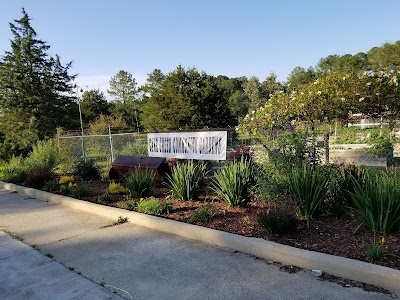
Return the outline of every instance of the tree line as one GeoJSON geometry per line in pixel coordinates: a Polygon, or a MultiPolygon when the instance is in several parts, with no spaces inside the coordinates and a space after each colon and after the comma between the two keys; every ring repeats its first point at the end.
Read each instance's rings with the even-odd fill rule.
{"type": "Polygon", "coordinates": [[[400,41],[373,48],[366,53],[333,55],[320,59],[316,66],[307,68],[295,67],[286,80],[282,83],[272,72],[263,81],[254,76],[248,78],[244,76],[231,78],[223,75],[215,76],[199,70],[178,65],[172,72],[164,73],[158,68],[149,73],[145,84],[138,87],[136,80],[127,70],[121,70],[111,78],[108,92],[111,102],[101,90],[80,91],[74,83],[77,75],[71,74],[72,62],[62,64],[59,56],[52,57],[48,52],[50,45],[37,38],[37,34],[31,25],[29,15],[22,8],[22,18],[9,24],[12,34],[11,47],[0,59],[0,157],[5,159],[13,155],[26,155],[36,141],[53,137],[58,127],[68,131],[80,129],[79,102],[84,127],[95,133],[104,132],[110,123],[113,128],[124,128],[137,131],[154,131],[234,127],[238,125],[254,126],[280,119],[290,120],[294,118],[310,119],[347,118],[350,112],[360,112],[374,117],[397,112],[399,91],[397,85],[398,66],[400,61],[400,41]]]}

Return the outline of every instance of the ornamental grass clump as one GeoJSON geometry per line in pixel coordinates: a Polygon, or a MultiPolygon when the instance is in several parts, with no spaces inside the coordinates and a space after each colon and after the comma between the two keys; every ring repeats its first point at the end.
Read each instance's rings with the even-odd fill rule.
{"type": "Polygon", "coordinates": [[[306,221],[308,229],[310,227],[310,223],[312,218],[320,209],[325,198],[326,198],[329,188],[329,178],[328,173],[319,166],[305,162],[300,166],[294,166],[290,171],[287,178],[288,192],[294,202],[297,213],[306,221]]]}
{"type": "Polygon", "coordinates": [[[187,201],[195,199],[202,190],[203,186],[203,179],[206,174],[206,167],[204,163],[194,163],[193,160],[190,160],[186,163],[179,163],[173,166],[171,170],[171,174],[166,174],[166,182],[173,196],[183,201],[187,201]]]}
{"type": "Polygon", "coordinates": [[[224,200],[226,204],[232,207],[245,206],[250,201],[254,194],[258,185],[255,167],[251,160],[243,158],[239,161],[234,161],[227,164],[222,167],[219,172],[216,172],[212,188],[216,192],[218,196],[224,200]]]}
{"type": "Polygon", "coordinates": [[[141,169],[136,167],[133,173],[125,178],[125,184],[126,188],[129,192],[132,198],[144,198],[150,196],[150,191],[153,185],[155,174],[154,170],[148,169],[141,169]]]}
{"type": "Polygon", "coordinates": [[[352,198],[355,205],[358,209],[361,220],[368,228],[375,232],[380,232],[386,235],[398,231],[400,228],[400,178],[398,174],[387,173],[383,171],[377,172],[368,171],[364,176],[364,180],[363,185],[356,181],[355,182],[355,188],[352,194],[352,198]]]}

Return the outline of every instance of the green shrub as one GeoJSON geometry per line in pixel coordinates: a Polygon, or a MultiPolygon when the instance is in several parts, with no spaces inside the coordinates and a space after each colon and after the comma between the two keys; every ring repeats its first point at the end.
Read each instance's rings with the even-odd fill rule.
{"type": "Polygon", "coordinates": [[[46,182],[52,179],[54,175],[50,169],[46,168],[32,168],[28,173],[25,180],[26,184],[30,187],[35,188],[41,188],[45,183],[46,182]]]}
{"type": "Polygon", "coordinates": [[[355,205],[358,209],[361,219],[368,228],[375,232],[381,232],[386,235],[387,234],[398,231],[400,228],[400,177],[396,174],[386,173],[382,171],[375,173],[371,171],[367,171],[364,176],[365,180],[363,184],[355,181],[355,189],[352,198],[355,205]]]}
{"type": "Polygon", "coordinates": [[[201,191],[203,187],[203,179],[206,173],[206,166],[202,163],[194,163],[193,160],[190,160],[186,163],[179,163],[173,166],[171,170],[171,174],[166,174],[166,181],[167,185],[170,189],[173,196],[183,201],[186,201],[195,199],[201,191]]]}
{"type": "Polygon", "coordinates": [[[386,245],[384,243],[384,238],[377,242],[374,237],[374,240],[372,244],[368,245],[366,250],[367,256],[367,260],[371,262],[376,261],[381,259],[386,255],[388,254],[388,250],[386,245]]]}
{"type": "Polygon", "coordinates": [[[79,177],[83,180],[93,180],[100,179],[101,177],[100,169],[96,164],[95,160],[88,158],[85,160],[83,159],[78,162],[74,165],[73,175],[79,177]]]}
{"type": "Polygon", "coordinates": [[[234,161],[224,165],[215,175],[215,177],[212,188],[228,205],[234,207],[246,205],[249,200],[251,199],[258,185],[258,182],[255,168],[252,162],[242,158],[240,161],[234,161]]]}
{"type": "Polygon", "coordinates": [[[66,196],[70,195],[71,191],[71,187],[67,185],[61,185],[60,188],[60,194],[66,196]]]}
{"type": "Polygon", "coordinates": [[[108,193],[104,193],[106,194],[99,195],[98,198],[98,202],[103,203],[108,203],[112,202],[112,198],[110,194],[108,193]]]}
{"type": "Polygon", "coordinates": [[[74,198],[81,199],[84,197],[91,196],[92,192],[88,185],[84,184],[80,184],[80,185],[71,186],[69,195],[74,198]]]}
{"type": "Polygon", "coordinates": [[[120,153],[120,155],[124,155],[147,156],[148,152],[146,139],[143,139],[137,138],[133,141],[125,144],[122,149],[120,153]]]}
{"type": "Polygon", "coordinates": [[[153,197],[149,197],[151,198],[144,199],[138,202],[137,207],[137,211],[141,213],[144,213],[152,215],[159,215],[163,213],[169,213],[172,209],[172,204],[173,203],[169,202],[163,205],[159,200],[153,197]]]}
{"type": "Polygon", "coordinates": [[[54,140],[48,140],[44,141],[39,141],[34,145],[32,150],[26,159],[25,162],[29,169],[46,169],[52,171],[57,165],[59,158],[59,153],[58,148],[54,140]]]}
{"type": "Polygon", "coordinates": [[[64,184],[72,182],[76,181],[75,180],[73,176],[61,176],[59,180],[59,184],[64,184]]]}
{"type": "Polygon", "coordinates": [[[149,196],[152,187],[154,182],[155,172],[150,169],[145,169],[135,168],[134,172],[125,178],[125,185],[130,194],[131,198],[144,198],[149,196]]]}
{"type": "Polygon", "coordinates": [[[113,182],[112,181],[109,185],[108,190],[109,194],[116,194],[125,193],[126,191],[126,190],[121,184],[113,182]]]}
{"type": "Polygon", "coordinates": [[[2,177],[3,180],[10,183],[20,183],[24,182],[28,172],[28,169],[22,156],[16,156],[18,157],[13,156],[8,162],[4,163],[1,164],[0,169],[0,173],[2,177]]]}
{"type": "Polygon", "coordinates": [[[281,202],[273,205],[265,212],[258,215],[258,222],[261,227],[266,231],[272,234],[284,234],[291,233],[296,231],[298,222],[292,207],[285,202],[281,202]]]}
{"type": "Polygon", "coordinates": [[[58,191],[60,187],[60,186],[56,179],[53,179],[48,181],[42,186],[42,190],[47,192],[58,191]]]}
{"type": "Polygon", "coordinates": [[[296,166],[292,167],[288,175],[288,192],[295,204],[297,212],[306,220],[307,226],[309,229],[312,217],[319,211],[328,192],[329,182],[328,174],[323,169],[317,165],[312,165],[308,163],[304,163],[300,166],[296,166]]]}
{"type": "Polygon", "coordinates": [[[135,200],[127,200],[129,201],[124,201],[119,204],[119,206],[120,208],[130,210],[134,210],[137,206],[137,201],[135,200]]]}
{"type": "Polygon", "coordinates": [[[216,216],[217,212],[211,205],[205,205],[198,208],[191,217],[190,220],[191,223],[196,223],[198,222],[207,223],[213,219],[216,216]]]}

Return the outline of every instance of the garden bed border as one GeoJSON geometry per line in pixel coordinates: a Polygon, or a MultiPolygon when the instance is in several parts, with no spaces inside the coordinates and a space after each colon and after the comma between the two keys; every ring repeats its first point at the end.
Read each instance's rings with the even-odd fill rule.
{"type": "Polygon", "coordinates": [[[93,203],[64,196],[0,181],[0,190],[15,191],[21,195],[47,201],[80,210],[100,215],[115,220],[120,216],[127,217],[131,223],[158,231],[179,236],[188,239],[204,243],[231,249],[249,254],[269,261],[278,262],[285,265],[291,265],[310,270],[321,270],[325,273],[378,286],[400,295],[400,270],[372,264],[352,259],[292,247],[265,240],[260,238],[248,237],[199,226],[121,209],[93,203]]]}

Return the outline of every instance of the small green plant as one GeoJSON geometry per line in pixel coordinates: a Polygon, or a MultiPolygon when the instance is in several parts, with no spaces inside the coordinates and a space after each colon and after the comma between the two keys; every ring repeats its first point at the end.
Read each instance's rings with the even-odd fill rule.
{"type": "Polygon", "coordinates": [[[25,181],[28,186],[34,188],[41,188],[47,181],[51,180],[54,175],[51,170],[50,170],[46,168],[34,168],[29,171],[26,177],[25,181]]]}
{"type": "Polygon", "coordinates": [[[285,202],[278,202],[271,205],[266,212],[262,213],[258,217],[258,222],[261,227],[266,231],[272,234],[284,234],[291,233],[296,231],[298,222],[293,209],[289,203],[285,202]]]}
{"type": "Polygon", "coordinates": [[[46,169],[52,171],[56,167],[59,160],[59,151],[57,145],[55,141],[50,139],[45,141],[39,141],[33,146],[32,150],[26,159],[25,162],[29,169],[46,169]]]}
{"type": "Polygon", "coordinates": [[[306,220],[307,226],[309,229],[312,217],[319,211],[326,196],[327,196],[329,183],[328,176],[329,176],[319,165],[312,165],[306,162],[299,166],[293,166],[289,173],[287,182],[288,186],[288,192],[293,200],[299,215],[306,220]]]}
{"type": "Polygon", "coordinates": [[[56,191],[59,190],[60,186],[57,181],[58,180],[55,179],[48,181],[42,186],[42,190],[48,192],[56,191]]]}
{"type": "Polygon", "coordinates": [[[81,179],[86,181],[100,179],[101,177],[101,173],[100,169],[96,164],[95,160],[88,158],[85,160],[83,159],[77,162],[74,166],[73,175],[76,176],[80,177],[81,179]]]}
{"type": "Polygon", "coordinates": [[[246,205],[251,199],[258,185],[258,182],[254,164],[250,161],[243,158],[239,161],[234,161],[224,165],[220,171],[216,173],[212,188],[217,194],[221,198],[230,206],[235,207],[246,205]]]}
{"type": "Polygon", "coordinates": [[[108,189],[109,194],[116,194],[125,193],[126,191],[126,190],[120,183],[110,182],[108,189]]]}
{"type": "Polygon", "coordinates": [[[385,242],[385,240],[383,236],[380,241],[377,242],[374,236],[374,240],[373,243],[367,246],[367,251],[366,249],[367,255],[367,260],[371,262],[376,261],[381,259],[386,255],[388,254],[388,250],[386,245],[384,244],[385,242]]]}
{"type": "Polygon", "coordinates": [[[136,209],[137,205],[137,201],[135,200],[126,200],[128,201],[124,201],[120,203],[119,204],[118,206],[123,209],[132,210],[136,209]]]}
{"type": "Polygon", "coordinates": [[[92,193],[92,192],[88,185],[84,184],[79,184],[81,185],[76,185],[71,187],[70,189],[70,193],[69,195],[74,198],[81,199],[84,197],[90,196],[92,193]]]}
{"type": "Polygon", "coordinates": [[[135,168],[134,172],[125,178],[125,185],[130,194],[131,198],[139,198],[143,197],[144,198],[149,196],[150,192],[154,182],[155,172],[150,169],[145,169],[135,168]]]}
{"type": "Polygon", "coordinates": [[[206,166],[202,163],[194,163],[193,160],[190,160],[186,163],[179,163],[173,166],[171,170],[171,174],[166,174],[167,185],[170,189],[173,196],[183,201],[194,200],[201,191],[203,187],[203,182],[202,180],[206,173],[206,166]]]}
{"type": "Polygon", "coordinates": [[[66,196],[68,196],[71,192],[71,187],[67,185],[61,185],[60,188],[60,194],[66,196]]]}
{"type": "Polygon", "coordinates": [[[67,175],[65,176],[61,176],[59,180],[59,184],[66,184],[72,182],[76,181],[74,180],[76,179],[72,176],[67,176],[67,175]]]}
{"type": "Polygon", "coordinates": [[[112,198],[110,194],[108,193],[104,193],[106,194],[99,195],[98,198],[98,202],[103,203],[108,203],[112,202],[112,198]]]}
{"type": "Polygon", "coordinates": [[[128,217],[125,217],[119,216],[117,220],[114,224],[117,225],[122,224],[128,222],[128,217]]]}
{"type": "Polygon", "coordinates": [[[251,219],[250,218],[248,215],[244,215],[246,216],[243,216],[242,221],[244,224],[249,225],[251,223],[251,219]]]}
{"type": "Polygon", "coordinates": [[[151,198],[144,199],[138,202],[137,207],[137,211],[141,213],[144,213],[152,215],[159,215],[163,213],[168,213],[168,211],[172,210],[172,204],[170,201],[167,205],[167,203],[164,205],[157,199],[153,197],[149,197],[151,198]]]}
{"type": "Polygon", "coordinates": [[[361,219],[368,228],[375,232],[380,232],[386,235],[399,230],[400,228],[400,176],[397,174],[387,173],[383,171],[377,172],[369,171],[364,174],[364,180],[363,185],[356,181],[354,182],[355,186],[354,193],[351,195],[355,205],[358,209],[361,219]]]}
{"type": "Polygon", "coordinates": [[[0,174],[3,180],[10,183],[20,183],[24,182],[28,172],[28,168],[25,163],[24,159],[20,156],[13,156],[8,162],[4,163],[1,164],[0,169],[0,174]]]}
{"type": "Polygon", "coordinates": [[[217,213],[216,211],[211,205],[207,204],[198,208],[197,208],[193,215],[191,216],[190,221],[192,223],[199,223],[197,222],[207,223],[211,221],[216,215],[217,213]]]}

